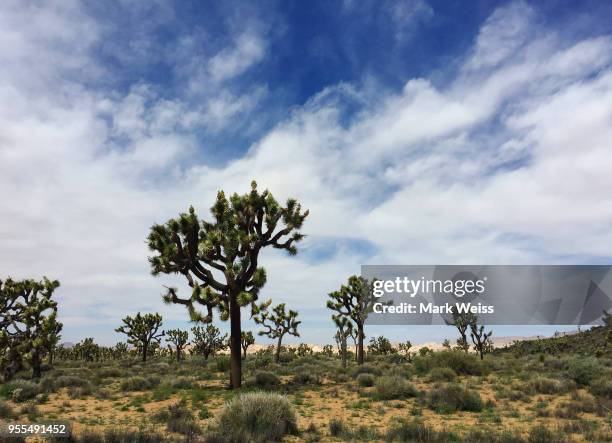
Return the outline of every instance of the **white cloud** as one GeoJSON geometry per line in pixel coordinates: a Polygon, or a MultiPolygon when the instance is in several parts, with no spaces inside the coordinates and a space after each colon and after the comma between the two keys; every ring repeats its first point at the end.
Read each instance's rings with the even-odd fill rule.
{"type": "MultiPolygon", "coordinates": [[[[196,159],[196,130],[217,131],[246,109],[253,109],[264,89],[236,97],[231,90],[209,95],[203,105],[159,94],[152,85],[137,83],[126,94],[87,88],[70,74],[76,65],[96,76],[96,63],[90,50],[98,37],[95,21],[84,15],[74,3],[69,7],[32,9],[37,19],[26,22],[26,12],[9,3],[0,7],[1,34],[0,58],[9,69],[0,70],[0,214],[0,267],[15,277],[47,275],[61,279],[60,301],[67,338],[77,339],[89,314],[108,329],[107,342],[121,315],[138,309],[157,310],[174,320],[186,318],[182,308],[161,305],[162,283],[184,284],[176,277],[150,278],[144,239],[151,224],[169,219],[193,204],[204,217],[218,189],[245,192],[252,177],[282,199],[294,195],[312,212],[303,230],[308,234],[302,254],[292,258],[267,250],[262,261],[270,271],[265,293],[321,319],[326,292],[334,289],[364,261],[375,263],[518,263],[559,262],[574,256],[607,256],[612,248],[612,185],[610,144],[612,137],[612,44],[609,37],[586,39],[569,45],[542,27],[534,32],[535,14],[521,3],[496,11],[484,25],[455,80],[442,89],[425,79],[407,79],[405,88],[393,94],[374,94],[345,84],[330,87],[298,109],[253,145],[247,154],[221,168],[196,159]],[[368,256],[342,249],[325,261],[308,256],[320,243],[337,239],[369,241],[376,252],[368,256]],[[348,97],[364,106],[345,122],[343,101],[348,97]],[[38,71],[29,64],[40,57],[46,63],[38,71]],[[80,25],[93,30],[81,39],[80,25]],[[46,29],[62,29],[57,40],[46,29]]],[[[202,66],[220,83],[239,75],[263,57],[265,45],[248,33],[202,66]]],[[[322,332],[304,331],[304,340],[322,339],[322,332]]]]}

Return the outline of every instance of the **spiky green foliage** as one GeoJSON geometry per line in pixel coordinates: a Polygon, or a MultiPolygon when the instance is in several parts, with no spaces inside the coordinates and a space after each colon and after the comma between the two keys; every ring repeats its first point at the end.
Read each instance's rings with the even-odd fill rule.
{"type": "Polygon", "coordinates": [[[341,286],[340,290],[332,292],[328,294],[330,300],[327,301],[327,307],[332,310],[337,312],[336,316],[349,318],[353,322],[357,332],[357,358],[358,364],[363,364],[364,359],[363,346],[363,342],[365,337],[364,330],[364,324],[368,314],[369,314],[376,299],[373,294],[373,283],[362,277],[358,276],[351,276],[348,280],[347,284],[341,286]]]}
{"type": "Polygon", "coordinates": [[[255,339],[252,332],[250,331],[242,331],[241,334],[241,346],[243,353],[243,359],[246,359],[248,347],[249,347],[255,343],[255,339]]]}
{"type": "Polygon", "coordinates": [[[457,349],[467,352],[469,351],[468,332],[472,324],[476,324],[477,319],[475,314],[469,313],[461,313],[454,311],[452,315],[452,322],[446,321],[447,325],[456,327],[458,331],[460,336],[456,341],[457,349]]]}
{"type": "Polygon", "coordinates": [[[406,342],[400,343],[399,342],[398,348],[400,353],[403,354],[407,361],[411,361],[413,355],[414,354],[410,351],[412,347],[412,343],[408,340],[406,342]]]}
{"type": "Polygon", "coordinates": [[[191,328],[194,336],[193,342],[193,347],[191,351],[192,354],[204,356],[205,360],[228,347],[227,340],[227,334],[222,335],[219,329],[213,325],[209,324],[204,327],[199,326],[191,328]]]}
{"type": "Polygon", "coordinates": [[[380,336],[378,337],[372,337],[370,340],[367,348],[369,353],[373,355],[388,355],[392,354],[397,353],[397,349],[392,346],[390,341],[384,336],[380,336]]]}
{"type": "Polygon", "coordinates": [[[484,331],[484,325],[479,326],[475,322],[470,324],[471,338],[474,345],[474,350],[479,354],[481,359],[485,358],[483,354],[492,352],[493,348],[493,343],[491,338],[493,332],[489,331],[488,333],[484,331]]]}
{"type": "Polygon", "coordinates": [[[101,357],[101,350],[100,346],[95,343],[93,337],[89,337],[84,339],[80,342],[73,346],[73,350],[75,358],[89,362],[99,360],[101,357]]]}
{"type": "Polygon", "coordinates": [[[148,355],[153,345],[158,344],[164,335],[164,330],[160,331],[162,324],[162,317],[159,313],[151,314],[151,313],[142,315],[139,311],[134,317],[128,316],[121,320],[125,323],[114,331],[128,335],[128,343],[138,348],[142,357],[142,362],[146,361],[148,355]]]}
{"type": "Polygon", "coordinates": [[[41,375],[41,367],[43,357],[53,352],[59,340],[62,324],[57,321],[57,304],[52,298],[54,292],[59,286],[59,281],[45,278],[41,281],[30,279],[18,281],[9,278],[5,282],[0,281],[0,362],[6,379],[10,379],[15,373],[23,367],[23,360],[27,361],[32,369],[32,376],[38,379],[41,375]]]}
{"type": "Polygon", "coordinates": [[[298,312],[292,310],[286,311],[285,307],[285,303],[281,303],[270,310],[271,299],[258,306],[253,305],[253,320],[258,324],[265,328],[257,333],[262,336],[265,335],[272,339],[276,339],[277,341],[275,360],[279,362],[283,336],[287,334],[299,337],[297,329],[301,321],[297,320],[298,312]]]}
{"type": "Polygon", "coordinates": [[[337,328],[337,331],[334,338],[338,347],[338,350],[342,360],[342,366],[346,369],[347,361],[347,342],[349,337],[352,337],[355,341],[356,334],[351,321],[348,317],[336,315],[335,314],[332,318],[337,328]]]}
{"type": "Polygon", "coordinates": [[[112,355],[114,359],[120,359],[126,357],[129,353],[129,349],[127,344],[123,342],[118,342],[112,349],[112,355]]]}
{"type": "Polygon", "coordinates": [[[177,273],[183,275],[191,288],[191,296],[187,298],[178,297],[176,289],[170,288],[164,298],[164,302],[181,304],[186,307],[192,320],[208,323],[212,321],[214,308],[218,310],[222,320],[231,320],[232,387],[241,387],[241,339],[240,308],[256,301],[260,290],[266,282],[266,272],[258,263],[259,253],[265,246],[288,251],[292,255],[297,252],[296,244],[304,237],[299,231],[308,214],[295,199],[288,199],[285,207],[280,205],[269,191],[258,192],[257,185],[253,180],[250,193],[242,195],[233,194],[228,200],[222,190],[218,192],[216,201],[211,210],[213,221],[200,220],[191,206],[188,212],[162,225],[154,225],[148,237],[149,248],[156,254],[149,258],[153,275],[177,273]]]}
{"type": "Polygon", "coordinates": [[[178,362],[182,359],[183,351],[188,344],[189,336],[188,331],[184,331],[177,329],[174,329],[166,331],[166,341],[174,345],[172,351],[175,355],[178,362]]]}

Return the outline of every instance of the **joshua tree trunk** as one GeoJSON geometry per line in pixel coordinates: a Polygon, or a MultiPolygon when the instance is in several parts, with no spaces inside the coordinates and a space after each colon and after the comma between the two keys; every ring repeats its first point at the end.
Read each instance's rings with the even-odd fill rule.
{"type": "Polygon", "coordinates": [[[241,316],[240,309],[236,297],[230,294],[230,317],[231,325],[230,348],[230,384],[232,389],[237,389],[241,387],[241,316]]]}
{"type": "Polygon", "coordinates": [[[363,345],[364,339],[363,324],[360,323],[357,325],[358,329],[358,335],[357,356],[357,361],[358,365],[362,365],[364,362],[364,350],[363,345]]]}
{"type": "Polygon", "coordinates": [[[277,362],[278,364],[280,360],[280,356],[282,341],[282,335],[278,337],[276,352],[275,359],[276,364],[277,362]]]}
{"type": "Polygon", "coordinates": [[[41,377],[41,359],[40,355],[37,351],[32,354],[32,378],[33,378],[37,379],[41,377]]]}
{"type": "Polygon", "coordinates": [[[346,368],[347,364],[347,344],[346,339],[345,337],[341,343],[342,363],[342,367],[345,368],[346,368]]]}
{"type": "Polygon", "coordinates": [[[145,362],[146,362],[147,357],[148,345],[149,344],[144,344],[146,345],[143,345],[142,357],[142,361],[145,362]]]}
{"type": "Polygon", "coordinates": [[[176,352],[177,362],[180,362],[181,358],[181,352],[178,348],[177,346],[176,352]]]}

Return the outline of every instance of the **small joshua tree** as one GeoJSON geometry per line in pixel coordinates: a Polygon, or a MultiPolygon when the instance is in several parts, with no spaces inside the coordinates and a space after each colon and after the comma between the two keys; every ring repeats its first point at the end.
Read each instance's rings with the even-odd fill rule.
{"type": "Polygon", "coordinates": [[[479,353],[481,359],[483,359],[485,353],[490,353],[493,349],[493,343],[491,339],[492,331],[485,333],[484,330],[484,325],[478,326],[475,321],[470,324],[471,336],[472,341],[474,345],[474,350],[479,353]]]}
{"type": "Polygon", "coordinates": [[[154,225],[148,237],[149,248],[157,254],[149,258],[153,275],[179,273],[184,276],[192,290],[191,297],[179,298],[175,289],[171,288],[163,299],[168,303],[177,303],[186,306],[192,320],[208,323],[212,321],[213,309],[217,308],[223,321],[230,320],[230,384],[232,388],[241,388],[241,308],[256,302],[260,290],[266,282],[266,272],[258,263],[260,252],[267,247],[285,250],[293,255],[297,253],[296,243],[304,237],[299,231],[308,214],[295,199],[288,199],[285,207],[280,205],[269,191],[259,193],[254,180],[249,193],[243,195],[233,194],[228,201],[223,191],[218,192],[216,201],[211,210],[214,220],[210,222],[200,220],[192,207],[176,219],[172,219],[163,225],[154,225]],[[198,310],[198,305],[207,309],[205,314],[198,310]]]}
{"type": "Polygon", "coordinates": [[[355,324],[357,335],[357,360],[358,364],[363,364],[364,360],[364,350],[363,343],[365,338],[364,329],[364,323],[376,299],[373,294],[372,283],[360,276],[351,276],[348,280],[347,284],[341,286],[340,290],[328,294],[331,300],[328,300],[327,307],[337,312],[341,316],[349,318],[355,324]]]}
{"type": "Polygon", "coordinates": [[[255,340],[252,332],[250,331],[242,331],[241,336],[241,346],[243,353],[243,359],[246,359],[247,355],[247,351],[248,347],[249,347],[255,343],[255,340]]]}
{"type": "Polygon", "coordinates": [[[9,278],[4,282],[0,281],[0,345],[2,345],[2,363],[5,370],[5,378],[10,378],[14,373],[13,369],[22,367],[21,359],[25,357],[32,366],[32,378],[40,378],[43,357],[53,351],[59,339],[59,334],[63,325],[57,321],[57,303],[52,298],[53,293],[59,286],[59,281],[45,278],[41,281],[30,280],[16,281],[9,278]]]}
{"type": "Polygon", "coordinates": [[[333,348],[333,346],[328,344],[326,345],[324,345],[321,352],[324,356],[329,357],[333,357],[334,353],[333,348]]]}
{"type": "Polygon", "coordinates": [[[392,347],[391,343],[388,339],[383,336],[377,337],[371,337],[368,347],[368,353],[375,355],[388,355],[396,353],[398,351],[392,347]]]}
{"type": "Polygon", "coordinates": [[[347,341],[348,337],[355,337],[352,324],[350,320],[346,317],[337,315],[331,317],[337,327],[337,331],[334,337],[342,360],[342,364],[343,368],[346,368],[347,362],[347,341]]]}
{"type": "Polygon", "coordinates": [[[457,340],[457,349],[462,350],[467,353],[469,350],[469,344],[467,335],[468,331],[472,324],[476,324],[476,318],[475,314],[469,313],[460,313],[453,310],[452,318],[452,322],[445,322],[449,325],[455,326],[459,332],[460,336],[457,340]]]}
{"type": "Polygon", "coordinates": [[[283,336],[287,334],[299,337],[297,330],[298,325],[302,322],[297,320],[298,312],[291,310],[286,312],[284,303],[279,304],[270,311],[268,308],[271,303],[271,299],[259,306],[253,306],[253,318],[256,323],[266,328],[257,334],[264,335],[277,340],[275,360],[278,364],[280,356],[283,336]]]}
{"type": "Polygon", "coordinates": [[[401,354],[403,354],[407,361],[410,362],[412,358],[412,352],[410,351],[412,347],[412,343],[408,340],[406,342],[400,343],[399,343],[398,347],[401,354]]]}
{"type": "Polygon", "coordinates": [[[177,361],[180,361],[182,358],[183,351],[186,347],[188,343],[188,332],[177,329],[173,329],[166,332],[166,341],[173,344],[174,346],[173,352],[176,354],[177,361]]]}
{"type": "Polygon", "coordinates": [[[207,360],[209,356],[213,356],[217,353],[227,348],[227,334],[221,335],[220,329],[209,323],[205,328],[200,326],[193,327],[192,332],[194,336],[192,352],[194,354],[203,356],[207,360]]]}
{"type": "Polygon", "coordinates": [[[152,344],[158,344],[164,335],[164,331],[158,331],[162,326],[162,317],[159,313],[142,315],[139,311],[134,317],[128,316],[121,320],[125,323],[114,331],[128,335],[128,343],[138,348],[140,352],[143,362],[146,362],[150,350],[154,351],[152,344]]]}
{"type": "Polygon", "coordinates": [[[123,358],[128,355],[129,350],[127,344],[123,342],[118,342],[114,347],[112,352],[114,360],[115,359],[119,359],[123,358]]]}
{"type": "Polygon", "coordinates": [[[95,343],[93,338],[89,337],[84,339],[83,341],[76,344],[73,349],[77,359],[81,359],[85,361],[91,362],[97,360],[99,357],[100,351],[100,347],[95,343]]]}

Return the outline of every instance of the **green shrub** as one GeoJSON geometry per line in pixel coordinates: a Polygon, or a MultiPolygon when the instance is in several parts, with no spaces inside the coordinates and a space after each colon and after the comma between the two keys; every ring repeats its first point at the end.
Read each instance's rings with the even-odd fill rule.
{"type": "Polygon", "coordinates": [[[15,414],[11,406],[7,403],[3,401],[0,401],[0,419],[10,419],[14,418],[15,414]]]}
{"type": "Polygon", "coordinates": [[[172,380],[170,384],[172,388],[179,389],[189,389],[193,387],[193,382],[190,378],[186,377],[179,377],[173,380],[172,380]]]}
{"type": "Polygon", "coordinates": [[[284,435],[297,433],[297,423],[294,409],[286,397],[274,393],[254,392],[239,395],[226,404],[218,419],[219,428],[230,441],[264,442],[281,440],[284,435]]]}
{"type": "Polygon", "coordinates": [[[310,371],[302,370],[297,373],[293,376],[292,381],[294,384],[303,385],[317,385],[321,384],[321,380],[318,375],[310,371]]]}
{"type": "Polygon", "coordinates": [[[591,393],[599,397],[604,397],[612,399],[612,379],[603,377],[592,382],[590,388],[591,393]]]}
{"type": "Polygon", "coordinates": [[[79,399],[91,394],[92,392],[92,386],[89,384],[81,386],[72,386],[68,388],[68,396],[73,399],[79,399]]]}
{"type": "Polygon", "coordinates": [[[447,382],[454,381],[456,377],[456,373],[453,369],[446,367],[436,367],[429,371],[428,378],[429,382],[438,382],[445,381],[447,382]]]}
{"type": "Polygon", "coordinates": [[[351,373],[354,378],[355,378],[360,374],[366,373],[378,376],[382,374],[382,371],[378,367],[367,364],[362,364],[364,365],[359,365],[352,370],[351,373]]]}
{"type": "Polygon", "coordinates": [[[97,375],[102,378],[116,378],[121,377],[125,374],[123,372],[120,368],[114,367],[105,367],[107,368],[102,368],[97,371],[97,375]]]}
{"type": "Polygon", "coordinates": [[[150,389],[154,386],[153,385],[150,379],[140,376],[134,376],[126,379],[121,382],[121,389],[124,391],[142,391],[150,389]]]}
{"type": "Polygon", "coordinates": [[[439,413],[449,413],[457,411],[467,411],[478,412],[483,409],[483,403],[481,397],[477,392],[455,383],[449,383],[442,385],[437,385],[428,393],[428,403],[429,407],[439,413]]]}
{"type": "Polygon", "coordinates": [[[537,376],[530,380],[527,387],[530,392],[534,392],[540,394],[555,394],[559,393],[563,391],[563,387],[562,383],[557,380],[539,376],[537,376]]]}
{"type": "Polygon", "coordinates": [[[437,431],[433,428],[429,427],[420,420],[416,419],[411,420],[405,419],[400,419],[398,422],[391,426],[386,435],[386,441],[391,442],[397,441],[400,442],[429,442],[427,443],[441,442],[458,441],[458,437],[456,435],[443,431],[437,431]]]}
{"type": "Polygon", "coordinates": [[[90,381],[80,376],[72,375],[63,375],[56,378],[54,384],[56,389],[64,387],[70,387],[85,386],[90,385],[90,381]]]}
{"type": "Polygon", "coordinates": [[[395,376],[383,376],[376,379],[375,386],[375,390],[374,394],[376,399],[381,400],[385,400],[402,399],[416,396],[418,391],[407,381],[403,378],[395,376]]]}
{"type": "Polygon", "coordinates": [[[338,437],[346,433],[346,428],[344,422],[338,419],[332,419],[329,423],[329,425],[330,435],[334,437],[338,437]]]}
{"type": "Polygon", "coordinates": [[[375,378],[374,375],[367,373],[362,373],[357,376],[356,380],[359,386],[364,387],[369,387],[373,386],[375,382],[375,378]]]}
{"type": "Polygon", "coordinates": [[[215,359],[215,363],[216,371],[219,372],[224,372],[229,371],[230,367],[230,359],[229,357],[225,355],[220,355],[222,356],[217,356],[215,359]]]}
{"type": "Polygon", "coordinates": [[[553,433],[548,428],[543,425],[536,425],[531,429],[529,433],[528,438],[529,443],[555,443],[559,441],[553,433]]]}
{"type": "Polygon", "coordinates": [[[274,373],[267,371],[257,371],[254,375],[249,381],[248,384],[252,386],[256,386],[261,388],[268,389],[274,388],[280,385],[281,381],[274,373]]]}
{"type": "Polygon", "coordinates": [[[9,398],[15,402],[22,402],[34,398],[40,391],[40,386],[36,383],[29,380],[17,379],[8,382],[2,386],[2,395],[9,398]]]}
{"type": "Polygon", "coordinates": [[[573,357],[568,360],[567,371],[568,376],[575,381],[578,385],[588,386],[595,378],[599,376],[603,368],[597,359],[593,357],[573,357]]]}
{"type": "Polygon", "coordinates": [[[418,356],[413,358],[413,364],[417,372],[422,373],[426,373],[434,368],[443,367],[450,368],[458,374],[469,375],[485,375],[488,371],[488,365],[475,354],[458,351],[442,351],[431,353],[425,356],[418,356]]]}

